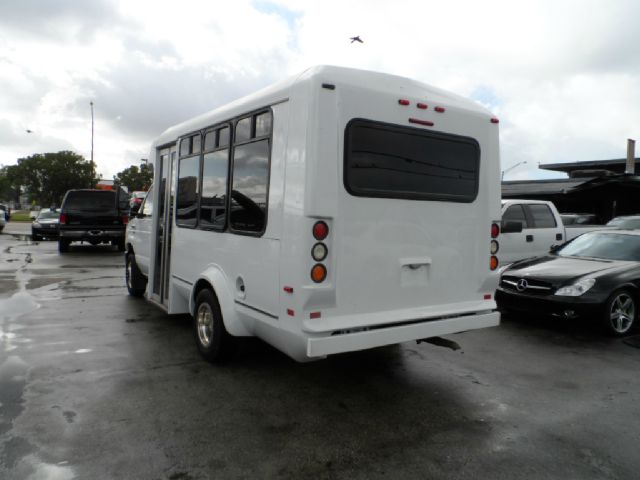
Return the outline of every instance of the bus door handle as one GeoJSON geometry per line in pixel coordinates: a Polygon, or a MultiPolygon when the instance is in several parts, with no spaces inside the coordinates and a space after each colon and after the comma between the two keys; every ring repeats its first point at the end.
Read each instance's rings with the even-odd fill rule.
{"type": "Polygon", "coordinates": [[[526,242],[533,242],[534,238],[534,236],[532,235],[526,235],[526,242]]]}

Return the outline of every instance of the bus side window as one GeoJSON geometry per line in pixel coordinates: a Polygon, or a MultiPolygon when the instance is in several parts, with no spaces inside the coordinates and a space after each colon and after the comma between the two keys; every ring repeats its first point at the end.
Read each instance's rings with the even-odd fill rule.
{"type": "Polygon", "coordinates": [[[179,159],[176,206],[176,224],[180,226],[194,228],[197,223],[197,218],[199,194],[199,178],[201,151],[201,134],[196,134],[181,140],[180,147],[180,155],[190,155],[190,156],[179,159]]]}
{"type": "MultiPolygon", "coordinates": [[[[233,231],[253,233],[262,233],[266,227],[267,199],[269,178],[270,152],[270,139],[264,137],[271,134],[271,112],[263,112],[251,117],[239,120],[236,126],[236,136],[241,123],[251,120],[251,137],[249,141],[244,140],[244,136],[234,138],[233,161],[233,175],[231,185],[231,200],[229,216],[230,227],[233,231]]],[[[245,132],[244,125],[241,131],[245,132]]]]}

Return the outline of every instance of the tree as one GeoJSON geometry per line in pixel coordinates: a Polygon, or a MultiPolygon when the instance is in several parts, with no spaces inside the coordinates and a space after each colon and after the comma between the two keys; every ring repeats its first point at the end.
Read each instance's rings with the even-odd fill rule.
{"type": "Polygon", "coordinates": [[[25,158],[18,159],[18,163],[14,166],[13,176],[29,193],[32,199],[46,206],[60,204],[67,190],[83,188],[95,188],[97,182],[96,173],[96,166],[94,162],[85,160],[82,156],[70,151],[61,151],[56,153],[35,154],[25,158]]]}
{"type": "Polygon", "coordinates": [[[0,200],[12,200],[19,204],[19,199],[23,182],[18,165],[13,165],[11,166],[6,166],[0,167],[0,200]]]}
{"type": "Polygon", "coordinates": [[[144,191],[148,190],[153,180],[153,167],[151,164],[143,163],[139,167],[134,165],[116,174],[113,178],[115,184],[127,187],[129,192],[136,191],[144,191]]]}

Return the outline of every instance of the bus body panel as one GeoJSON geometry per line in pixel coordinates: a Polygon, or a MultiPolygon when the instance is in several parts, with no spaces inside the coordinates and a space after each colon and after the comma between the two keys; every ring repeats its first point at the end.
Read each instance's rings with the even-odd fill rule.
{"type": "Polygon", "coordinates": [[[328,355],[499,324],[493,294],[498,281],[498,273],[489,271],[490,222],[500,220],[500,174],[497,125],[490,122],[491,113],[461,97],[401,77],[334,67],[319,67],[165,131],[155,144],[162,147],[184,136],[259,109],[270,108],[273,114],[266,231],[258,236],[177,227],[173,218],[169,312],[194,311],[197,281],[208,281],[218,296],[225,323],[231,335],[256,335],[300,362],[328,355]],[[353,118],[473,138],[481,147],[477,195],[470,203],[396,198],[372,198],[350,194],[344,184],[345,130],[353,118]],[[311,279],[313,236],[313,224],[321,219],[329,225],[328,256],[323,262],[329,272],[325,281],[315,284],[311,279]],[[412,117],[434,121],[432,128],[408,123],[412,117]],[[415,101],[425,101],[429,108],[417,111],[415,101]],[[400,98],[409,98],[410,106],[399,105],[400,98]],[[432,110],[435,105],[446,108],[442,114],[432,110]]]}

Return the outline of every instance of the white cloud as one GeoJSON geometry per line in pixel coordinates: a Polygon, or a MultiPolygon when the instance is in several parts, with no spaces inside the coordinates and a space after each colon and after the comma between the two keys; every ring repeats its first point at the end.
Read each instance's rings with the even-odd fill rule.
{"type": "Polygon", "coordinates": [[[640,5],[632,0],[539,1],[525,3],[502,0],[433,2],[375,0],[306,2],[293,0],[216,2],[189,0],[174,2],[143,0],[97,1],[63,0],[55,5],[31,0],[0,4],[0,139],[0,164],[12,164],[21,156],[68,147],[87,157],[90,153],[90,101],[95,101],[96,125],[95,152],[100,171],[107,177],[147,156],[151,140],[168,126],[232,100],[311,65],[324,63],[376,70],[411,77],[476,99],[500,116],[503,169],[527,161],[509,173],[508,179],[548,176],[536,164],[624,157],[626,137],[640,137],[640,32],[636,27],[640,5]],[[360,34],[364,44],[349,44],[349,37],[360,34]]]}

